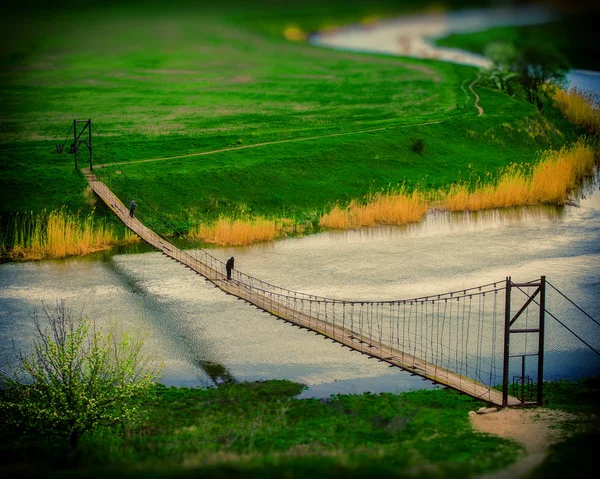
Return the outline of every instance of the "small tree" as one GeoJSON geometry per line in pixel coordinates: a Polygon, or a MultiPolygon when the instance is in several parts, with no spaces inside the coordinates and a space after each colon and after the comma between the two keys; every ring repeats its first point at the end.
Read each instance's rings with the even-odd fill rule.
{"type": "Polygon", "coordinates": [[[512,96],[516,94],[519,89],[518,82],[518,74],[511,70],[511,64],[516,54],[516,50],[513,44],[504,42],[494,42],[487,46],[485,50],[484,55],[493,61],[493,66],[488,70],[484,71],[484,76],[493,87],[512,96]]]}
{"type": "Polygon", "coordinates": [[[105,333],[92,322],[86,319],[75,320],[62,301],[52,309],[43,307],[47,325],[43,325],[36,311],[32,314],[37,331],[32,353],[28,355],[20,353],[18,364],[10,375],[0,373],[4,391],[0,403],[0,411],[5,417],[5,421],[34,432],[68,439],[72,452],[76,449],[83,434],[98,426],[112,426],[136,419],[142,411],[141,405],[151,391],[151,387],[158,377],[159,370],[148,368],[148,359],[142,355],[143,337],[135,337],[130,333],[105,333]]]}
{"type": "Polygon", "coordinates": [[[543,94],[550,92],[552,87],[564,82],[569,65],[568,60],[554,47],[550,44],[532,40],[527,38],[522,38],[517,42],[517,46],[511,43],[497,42],[488,45],[485,51],[485,55],[493,60],[493,66],[483,74],[491,86],[512,96],[523,95],[525,99],[541,110],[543,105],[543,94]]]}
{"type": "Polygon", "coordinates": [[[522,86],[527,100],[531,103],[537,106],[540,111],[542,108],[542,93],[547,90],[546,86],[553,86],[564,82],[569,66],[568,60],[557,50],[552,46],[537,42],[528,41],[523,43],[518,53],[513,59],[512,66],[512,70],[518,74],[520,83],[522,86]]]}

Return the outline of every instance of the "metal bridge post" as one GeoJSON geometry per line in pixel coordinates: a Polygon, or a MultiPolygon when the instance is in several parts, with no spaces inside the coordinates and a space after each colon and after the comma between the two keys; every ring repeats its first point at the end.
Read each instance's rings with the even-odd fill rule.
{"type": "Polygon", "coordinates": [[[538,349],[538,370],[537,393],[537,402],[539,406],[542,406],[543,392],[543,372],[544,350],[545,315],[545,304],[546,282],[546,276],[541,276],[540,284],[539,321],[539,331],[538,336],[539,340],[538,349]]]}
{"type": "Polygon", "coordinates": [[[73,121],[73,128],[74,138],[73,149],[74,157],[75,169],[78,170],[77,149],[78,151],[77,144],[77,121],[75,118],[73,121]]]}
{"type": "Polygon", "coordinates": [[[512,287],[511,277],[506,277],[505,300],[505,309],[504,340],[503,371],[502,407],[507,407],[508,405],[509,371],[509,352],[511,313],[511,285],[512,287]]]}
{"type": "Polygon", "coordinates": [[[90,173],[93,169],[92,162],[92,123],[91,119],[88,119],[89,140],[89,157],[90,169],[90,173]]]}

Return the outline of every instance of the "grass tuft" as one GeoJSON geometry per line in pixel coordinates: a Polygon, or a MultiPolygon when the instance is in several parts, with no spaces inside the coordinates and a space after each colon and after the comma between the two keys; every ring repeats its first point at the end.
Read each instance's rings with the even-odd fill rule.
{"type": "Polygon", "coordinates": [[[246,245],[258,242],[269,241],[295,234],[302,234],[304,231],[304,227],[300,225],[294,224],[293,220],[282,218],[275,220],[269,219],[262,217],[235,219],[222,216],[215,222],[207,225],[202,224],[192,229],[189,235],[191,238],[220,245],[232,245],[237,246],[246,245]]]}
{"type": "Polygon", "coordinates": [[[0,246],[1,255],[13,260],[29,260],[54,259],[77,255],[83,255],[107,249],[118,243],[131,243],[139,241],[138,237],[127,230],[123,238],[119,238],[115,227],[109,224],[104,219],[98,220],[94,215],[94,210],[84,217],[68,212],[64,209],[47,212],[36,213],[32,212],[14,215],[9,221],[0,246]]]}
{"type": "Polygon", "coordinates": [[[591,91],[575,88],[564,90],[556,88],[553,97],[560,109],[567,119],[585,128],[594,134],[600,133],[600,96],[591,91]]]}

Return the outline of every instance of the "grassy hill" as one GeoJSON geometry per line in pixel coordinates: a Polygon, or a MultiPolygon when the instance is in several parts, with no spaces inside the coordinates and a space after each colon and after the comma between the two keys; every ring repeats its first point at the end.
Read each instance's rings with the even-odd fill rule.
{"type": "MultiPolygon", "coordinates": [[[[93,119],[95,165],[108,165],[98,171],[126,203],[133,197],[157,208],[179,229],[186,230],[200,222],[226,215],[264,215],[312,222],[332,205],[401,183],[428,188],[443,187],[462,179],[493,178],[504,165],[535,161],[538,150],[563,145],[577,136],[572,127],[550,110],[544,119],[531,105],[474,85],[486,114],[479,117],[469,85],[476,77],[475,68],[434,61],[336,51],[286,40],[282,33],[292,24],[306,30],[327,24],[340,7],[339,18],[360,20],[366,15],[393,11],[392,2],[381,2],[369,8],[352,1],[342,8],[340,2],[326,8],[313,1],[302,8],[277,3],[252,9],[231,3],[221,7],[123,6],[97,6],[80,12],[69,9],[8,14],[3,20],[0,131],[0,215],[61,207],[86,212],[91,208],[82,174],[74,169],[72,155],[65,154],[71,142],[68,131],[74,118],[93,119]],[[60,156],[54,148],[66,139],[66,149],[60,156]],[[176,156],[187,157],[163,161],[137,162],[176,156]],[[186,156],[233,148],[238,149],[195,156],[186,156]]],[[[79,165],[85,167],[86,151],[79,165]]]]}

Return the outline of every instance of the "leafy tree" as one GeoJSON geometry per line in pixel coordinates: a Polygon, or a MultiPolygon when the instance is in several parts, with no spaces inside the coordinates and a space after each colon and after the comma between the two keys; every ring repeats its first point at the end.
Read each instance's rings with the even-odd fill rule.
{"type": "Polygon", "coordinates": [[[553,86],[564,82],[569,66],[567,59],[557,50],[553,47],[542,43],[524,42],[520,48],[512,63],[512,70],[518,73],[520,83],[529,102],[537,106],[540,111],[542,108],[542,96],[547,86],[553,86]]]}
{"type": "Polygon", "coordinates": [[[493,61],[493,67],[488,70],[484,71],[484,75],[489,83],[495,88],[514,97],[520,89],[517,73],[511,71],[511,64],[513,59],[516,55],[516,50],[513,44],[504,42],[494,42],[487,46],[485,50],[484,55],[493,61]]]}
{"type": "Polygon", "coordinates": [[[543,96],[551,88],[564,82],[567,72],[570,67],[568,60],[552,45],[524,38],[519,40],[516,46],[511,43],[497,42],[490,44],[485,51],[486,56],[492,59],[494,63],[492,68],[485,73],[488,83],[499,90],[513,96],[523,95],[527,101],[537,106],[540,111],[543,106],[543,96]]]}
{"type": "Polygon", "coordinates": [[[112,426],[125,423],[139,418],[143,411],[142,403],[147,400],[160,371],[150,368],[148,361],[142,354],[144,336],[135,336],[130,333],[105,333],[88,319],[75,319],[62,301],[54,308],[43,307],[46,322],[41,321],[37,311],[32,314],[37,331],[32,353],[25,355],[20,352],[18,364],[10,374],[0,373],[1,384],[3,388],[0,409],[5,421],[19,428],[39,434],[62,437],[68,439],[71,451],[75,451],[83,434],[98,426],[112,426]]]}

